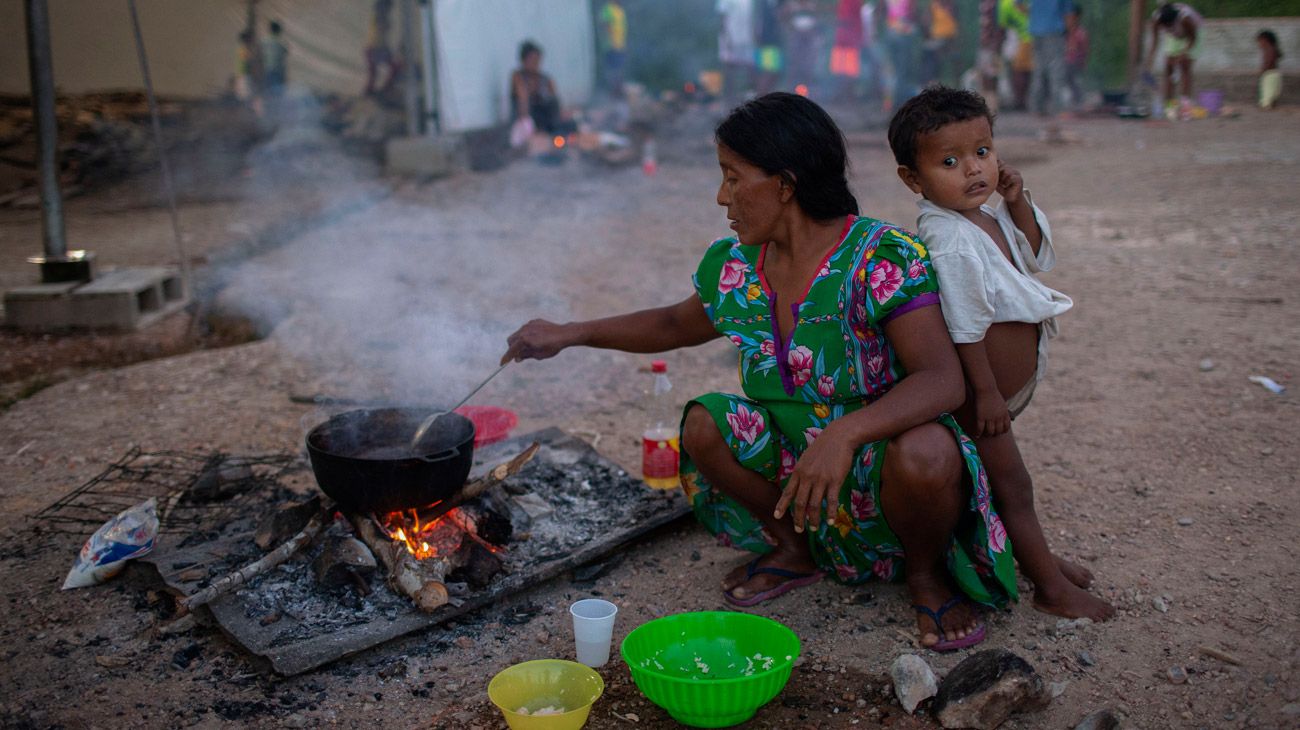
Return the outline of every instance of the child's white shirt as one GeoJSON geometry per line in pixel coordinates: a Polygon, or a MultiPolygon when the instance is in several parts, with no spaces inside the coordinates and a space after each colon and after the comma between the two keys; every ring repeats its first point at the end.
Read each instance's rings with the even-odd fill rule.
{"type": "Polygon", "coordinates": [[[1058,333],[1055,317],[1072,308],[1072,301],[1068,296],[1041,283],[1034,274],[1050,270],[1056,264],[1050,226],[1045,215],[1025,192],[1043,237],[1036,256],[1024,233],[1016,227],[1004,201],[995,209],[985,204],[981,209],[995,220],[1010,246],[1011,260],[1007,259],[993,239],[978,226],[958,213],[922,198],[919,202],[918,232],[929,253],[938,278],[943,314],[954,343],[965,344],[981,341],[990,325],[1001,322],[1025,322],[1041,325],[1036,379],[1041,380],[1046,368],[1047,341],[1058,333]]]}

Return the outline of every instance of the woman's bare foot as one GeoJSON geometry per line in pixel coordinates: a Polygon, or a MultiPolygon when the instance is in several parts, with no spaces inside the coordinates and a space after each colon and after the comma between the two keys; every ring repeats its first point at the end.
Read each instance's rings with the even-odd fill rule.
{"type": "MultiPolygon", "coordinates": [[[[943,627],[938,626],[932,617],[924,612],[917,610],[917,622],[921,645],[928,648],[945,641],[955,641],[966,637],[980,629],[981,623],[977,607],[968,601],[962,601],[944,611],[942,617],[943,627]]],[[[945,580],[909,573],[907,581],[911,601],[914,605],[923,606],[936,613],[954,598],[954,591],[949,588],[945,580]]]]}
{"type": "MultiPolygon", "coordinates": [[[[749,566],[753,557],[730,571],[722,580],[722,590],[738,599],[745,599],[776,587],[791,579],[766,572],[756,572],[749,578],[749,566]]],[[[814,572],[818,570],[810,555],[778,549],[759,557],[756,568],[775,568],[801,574],[814,572]]]]}
{"type": "Polygon", "coordinates": [[[1081,565],[1054,555],[1054,558],[1059,570],[1069,582],[1082,589],[1087,589],[1091,587],[1094,577],[1090,570],[1081,565]]]}
{"type": "Polygon", "coordinates": [[[1115,609],[1112,605],[1100,598],[1092,595],[1078,586],[1074,582],[1063,578],[1047,589],[1035,585],[1033,603],[1037,610],[1053,615],[1069,618],[1089,618],[1097,623],[1114,617],[1115,609]]]}

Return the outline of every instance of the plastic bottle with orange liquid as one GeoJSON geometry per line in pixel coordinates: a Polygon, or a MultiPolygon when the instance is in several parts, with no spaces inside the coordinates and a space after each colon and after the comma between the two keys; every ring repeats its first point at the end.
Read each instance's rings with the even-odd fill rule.
{"type": "Polygon", "coordinates": [[[647,408],[653,424],[643,434],[643,478],[647,485],[656,489],[671,489],[679,486],[679,433],[676,416],[676,409],[668,394],[671,388],[665,361],[657,360],[652,362],[653,388],[648,395],[647,408]]]}

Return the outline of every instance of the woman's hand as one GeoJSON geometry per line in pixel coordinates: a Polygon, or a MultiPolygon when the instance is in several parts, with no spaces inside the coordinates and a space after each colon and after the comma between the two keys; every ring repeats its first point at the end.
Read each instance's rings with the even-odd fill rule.
{"type": "Polygon", "coordinates": [[[819,525],[821,504],[825,499],[827,520],[833,523],[838,511],[838,497],[840,489],[850,471],[857,447],[833,422],[825,428],[808,447],[798,461],[775,509],[774,518],[781,519],[789,507],[793,506],[793,521],[796,532],[802,532],[805,526],[814,532],[819,525]]]}
{"type": "Polygon", "coordinates": [[[526,359],[546,359],[554,356],[564,349],[577,343],[573,324],[557,324],[543,319],[533,319],[507,338],[508,349],[499,362],[503,365],[508,362],[526,359]]]}
{"type": "Polygon", "coordinates": [[[1006,401],[997,390],[985,392],[977,392],[973,394],[975,410],[976,433],[972,434],[977,438],[997,436],[1005,433],[1010,430],[1011,419],[1006,401]]]}
{"type": "Polygon", "coordinates": [[[1023,178],[1019,171],[999,159],[998,164],[999,175],[996,190],[1009,206],[1017,203],[1022,199],[1023,191],[1023,178]]]}

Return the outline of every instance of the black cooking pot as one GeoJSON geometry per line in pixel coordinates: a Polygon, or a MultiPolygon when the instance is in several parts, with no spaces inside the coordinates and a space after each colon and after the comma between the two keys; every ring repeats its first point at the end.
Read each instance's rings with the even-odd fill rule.
{"type": "Polygon", "coordinates": [[[417,452],[411,450],[410,441],[421,421],[430,414],[427,410],[403,408],[356,409],[337,415],[312,429],[306,439],[312,470],[321,489],[345,511],[385,513],[428,506],[452,496],[464,485],[472,464],[475,431],[472,421],[458,414],[450,413],[439,418],[417,452]]]}

